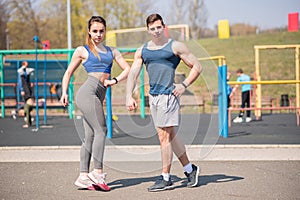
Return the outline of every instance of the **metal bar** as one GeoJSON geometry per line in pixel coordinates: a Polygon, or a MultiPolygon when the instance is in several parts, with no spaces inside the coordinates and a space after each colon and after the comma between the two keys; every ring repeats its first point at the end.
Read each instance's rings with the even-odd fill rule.
{"type": "Polygon", "coordinates": [[[222,66],[219,66],[218,69],[218,116],[219,132],[219,136],[222,136],[223,135],[222,131],[223,133],[223,121],[224,117],[223,112],[223,108],[222,91],[222,66]]]}
{"type": "Polygon", "coordinates": [[[5,112],[4,97],[4,69],[3,60],[3,56],[4,55],[0,54],[0,82],[1,86],[0,88],[1,104],[1,117],[4,118],[5,116],[5,112]]]}
{"type": "Polygon", "coordinates": [[[227,67],[228,66],[224,65],[222,67],[222,94],[223,108],[222,106],[223,112],[223,127],[222,135],[224,138],[228,138],[228,113],[227,109],[228,105],[227,90],[227,67]]]}
{"type": "Polygon", "coordinates": [[[106,116],[107,132],[107,137],[111,139],[112,137],[112,112],[111,95],[111,87],[107,87],[106,94],[106,116]]]}
{"type": "Polygon", "coordinates": [[[141,118],[145,118],[145,93],[144,84],[145,86],[144,79],[144,67],[142,67],[140,74],[140,112],[141,118]]]}
{"type": "Polygon", "coordinates": [[[269,80],[265,81],[255,81],[243,82],[229,81],[228,84],[230,85],[234,85],[249,84],[255,84],[253,85],[258,84],[293,84],[300,83],[300,80],[269,80]]]}

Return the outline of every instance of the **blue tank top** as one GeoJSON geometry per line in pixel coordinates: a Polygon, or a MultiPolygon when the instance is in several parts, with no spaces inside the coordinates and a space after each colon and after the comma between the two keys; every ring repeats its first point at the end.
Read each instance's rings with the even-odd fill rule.
{"type": "Polygon", "coordinates": [[[107,52],[108,53],[103,53],[99,52],[100,59],[93,54],[88,46],[88,45],[83,46],[87,49],[89,56],[88,54],[88,58],[83,64],[87,73],[92,72],[102,72],[110,74],[113,62],[113,54],[110,48],[106,46],[103,46],[106,48],[107,52]]]}
{"type": "Polygon", "coordinates": [[[142,58],[149,76],[150,92],[148,92],[152,95],[165,94],[171,94],[174,88],[174,81],[175,71],[177,67],[180,62],[180,58],[174,54],[172,50],[172,46],[173,40],[171,40],[167,45],[160,49],[155,50],[151,50],[147,49],[147,42],[142,49],[142,58]]]}

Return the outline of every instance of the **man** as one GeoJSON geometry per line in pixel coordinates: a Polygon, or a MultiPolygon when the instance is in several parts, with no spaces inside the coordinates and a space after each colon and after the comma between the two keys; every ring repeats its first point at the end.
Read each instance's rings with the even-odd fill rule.
{"type": "Polygon", "coordinates": [[[148,16],[146,22],[148,32],[152,39],[136,51],[130,73],[129,74],[127,84],[127,92],[126,103],[127,109],[131,111],[137,108],[137,103],[132,96],[136,81],[143,64],[144,63],[148,72],[150,88],[149,101],[151,114],[154,122],[159,139],[161,148],[162,166],[162,173],[159,180],[153,185],[148,188],[148,191],[159,191],[173,189],[173,184],[170,177],[170,171],[172,162],[173,152],[174,152],[183,166],[186,175],[188,180],[187,187],[193,187],[198,185],[198,176],[200,168],[190,163],[186,153],[185,147],[176,136],[174,127],[179,126],[180,108],[179,97],[183,94],[187,87],[193,83],[201,73],[202,69],[198,60],[188,49],[183,43],[167,38],[164,34],[165,25],[162,18],[159,14],[153,14],[148,16]],[[181,59],[191,70],[187,78],[180,84],[174,84],[175,71],[180,61],[181,59]]]}
{"type": "MultiPolygon", "coordinates": [[[[242,84],[242,88],[241,86],[242,91],[241,95],[242,101],[241,108],[246,108],[244,107],[250,108],[250,97],[251,85],[249,84],[242,84]]],[[[238,77],[237,80],[237,82],[248,82],[250,81],[250,77],[248,75],[244,74],[242,69],[238,69],[236,72],[238,77]]],[[[243,122],[244,113],[245,111],[242,109],[239,114],[233,121],[235,123],[239,123],[243,122]]],[[[251,111],[247,109],[246,114],[246,122],[251,122],[252,120],[250,114],[251,116],[251,111]]],[[[237,89],[239,85],[235,85],[230,95],[230,99],[233,95],[233,94],[237,89]]]]}

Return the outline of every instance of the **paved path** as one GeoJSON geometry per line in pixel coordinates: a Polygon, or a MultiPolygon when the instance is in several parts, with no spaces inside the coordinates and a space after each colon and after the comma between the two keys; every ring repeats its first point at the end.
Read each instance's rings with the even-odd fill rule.
{"type": "Polygon", "coordinates": [[[185,181],[182,169],[178,162],[174,162],[172,169],[172,173],[176,188],[170,191],[151,193],[147,191],[147,187],[153,184],[160,172],[157,167],[160,166],[160,162],[107,162],[105,168],[108,174],[107,181],[113,190],[109,192],[77,190],[73,183],[78,175],[78,169],[79,163],[75,162],[9,163],[0,163],[0,195],[1,199],[10,200],[42,200],[40,199],[55,200],[61,199],[68,200],[75,199],[90,200],[94,199],[109,200],[119,199],[130,200],[136,199],[151,200],[161,200],[167,199],[178,200],[189,199],[193,200],[206,199],[244,199],[271,200],[276,199],[289,200],[299,199],[300,193],[300,176],[299,172],[300,166],[300,161],[287,161],[283,162],[273,161],[261,161],[257,162],[251,161],[234,162],[230,161],[223,162],[217,161],[211,161],[207,162],[195,162],[203,168],[200,177],[199,187],[190,189],[185,187],[185,181]]]}
{"type": "Polygon", "coordinates": [[[191,189],[184,187],[185,181],[180,164],[175,158],[171,173],[176,186],[175,190],[155,193],[151,193],[146,190],[157,178],[160,173],[160,159],[158,142],[150,117],[143,120],[136,116],[119,116],[119,120],[114,125],[114,135],[112,139],[107,139],[107,143],[105,155],[105,170],[108,174],[108,183],[112,188],[112,192],[88,191],[78,190],[73,184],[79,173],[79,149],[83,135],[81,119],[70,120],[65,117],[52,117],[48,119],[48,124],[38,130],[22,129],[23,119],[13,120],[9,118],[0,119],[0,199],[88,199],[141,199],[145,200],[150,199],[261,199],[299,199],[300,193],[300,134],[300,128],[296,126],[295,114],[268,115],[264,116],[262,121],[255,121],[250,123],[234,124],[229,130],[229,138],[219,138],[218,133],[217,121],[215,115],[202,114],[200,115],[182,115],[182,125],[178,129],[178,134],[183,140],[186,145],[191,160],[202,168],[199,186],[191,189]]]}

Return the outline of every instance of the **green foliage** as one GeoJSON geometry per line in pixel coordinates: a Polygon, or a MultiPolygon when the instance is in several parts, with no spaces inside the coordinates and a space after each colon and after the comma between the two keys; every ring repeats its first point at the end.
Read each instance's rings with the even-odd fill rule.
{"type": "Polygon", "coordinates": [[[7,28],[7,24],[9,16],[9,15],[7,7],[7,4],[1,0],[0,1],[0,11],[1,15],[0,20],[0,49],[5,49],[7,46],[7,41],[5,40],[9,39],[7,37],[8,30],[7,28]]]}
{"type": "MultiPolygon", "coordinates": [[[[34,49],[33,36],[37,35],[41,41],[46,40],[50,40],[51,48],[67,48],[67,31],[67,1],[53,0],[2,0],[1,3],[0,11],[7,8],[7,13],[10,13],[10,18],[4,22],[4,27],[7,23],[11,43],[11,49],[34,49]],[[4,2],[2,6],[2,1],[4,2]]],[[[144,0],[124,1],[112,0],[70,0],[71,6],[72,46],[76,47],[85,43],[85,38],[87,31],[87,22],[92,15],[102,15],[107,21],[108,29],[124,28],[140,26],[144,11],[141,4],[148,1],[144,0]]],[[[6,34],[0,31],[0,36],[2,37],[6,35],[6,34]]],[[[4,11],[1,20],[4,20],[4,11]]],[[[4,48],[4,43],[0,45],[4,48]]],[[[41,43],[38,48],[42,48],[41,43]]]]}
{"type": "Polygon", "coordinates": [[[9,30],[10,40],[12,41],[11,48],[14,49],[23,49],[30,46],[32,47],[33,45],[33,38],[35,35],[39,35],[39,31],[40,21],[38,15],[36,15],[35,9],[37,9],[35,6],[35,1],[33,0],[20,1],[16,0],[9,0],[11,1],[7,1],[7,6],[10,11],[10,17],[8,25],[7,25],[9,30]]]}

